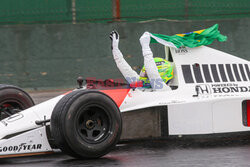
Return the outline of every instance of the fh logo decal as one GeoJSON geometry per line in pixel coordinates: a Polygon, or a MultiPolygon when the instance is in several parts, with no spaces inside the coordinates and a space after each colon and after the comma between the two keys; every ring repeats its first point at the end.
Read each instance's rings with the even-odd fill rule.
{"type": "Polygon", "coordinates": [[[207,95],[211,94],[211,90],[209,85],[204,84],[200,85],[197,85],[195,88],[196,94],[192,96],[194,97],[198,97],[200,95],[207,95]]]}

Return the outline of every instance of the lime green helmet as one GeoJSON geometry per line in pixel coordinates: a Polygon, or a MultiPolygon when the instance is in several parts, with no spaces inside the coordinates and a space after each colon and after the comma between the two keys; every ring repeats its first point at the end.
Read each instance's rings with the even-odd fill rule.
{"type": "MultiPolygon", "coordinates": [[[[170,62],[162,58],[157,57],[155,58],[154,59],[154,60],[158,69],[158,71],[161,77],[165,83],[168,83],[173,77],[173,67],[170,62]]],[[[150,86],[150,82],[147,75],[145,68],[145,67],[144,65],[140,73],[140,76],[139,80],[143,81],[145,87],[146,86],[150,86]]]]}

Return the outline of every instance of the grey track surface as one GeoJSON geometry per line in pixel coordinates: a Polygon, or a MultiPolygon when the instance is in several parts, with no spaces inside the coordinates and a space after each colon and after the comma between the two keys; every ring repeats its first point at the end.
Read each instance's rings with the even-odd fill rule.
{"type": "MultiPolygon", "coordinates": [[[[51,167],[68,167],[66,166],[83,167],[102,166],[109,167],[113,166],[130,167],[158,167],[195,166],[201,167],[208,166],[214,167],[215,166],[221,167],[222,166],[250,166],[250,136],[243,139],[236,138],[230,139],[224,138],[220,140],[211,138],[204,140],[191,139],[185,140],[176,138],[163,140],[133,141],[133,142],[118,144],[114,151],[99,159],[89,160],[77,160],[61,153],[57,153],[48,155],[28,157],[24,157],[7,159],[0,159],[0,167],[6,167],[14,166],[23,167],[31,167],[35,166],[38,167],[42,166],[51,167]]],[[[67,90],[63,91],[43,92],[29,92],[37,104],[47,99],[49,99],[63,93],[67,92],[67,90]]]]}
{"type": "Polygon", "coordinates": [[[212,166],[210,167],[219,166],[249,166],[250,162],[250,144],[244,144],[240,142],[230,142],[214,143],[214,141],[197,143],[189,142],[176,142],[164,140],[159,141],[152,141],[123,144],[118,145],[115,150],[102,158],[90,160],[77,160],[61,153],[41,156],[26,157],[9,159],[0,159],[0,164],[5,167],[9,166],[30,167],[36,166],[37,167],[43,166],[52,167],[52,166],[59,167],[63,167],[72,166],[76,167],[81,166],[81,167],[102,166],[109,167],[113,166],[130,167],[162,167],[169,166],[167,167],[186,166],[212,166]]]}

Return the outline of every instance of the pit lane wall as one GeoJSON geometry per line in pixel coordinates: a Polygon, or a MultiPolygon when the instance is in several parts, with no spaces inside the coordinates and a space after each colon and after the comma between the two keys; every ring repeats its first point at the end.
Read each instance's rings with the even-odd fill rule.
{"type": "MultiPolygon", "coordinates": [[[[223,43],[216,42],[210,46],[231,54],[250,60],[249,49],[250,43],[249,36],[250,18],[243,19],[224,20],[202,21],[180,21],[158,20],[151,20],[134,23],[119,22],[105,23],[62,24],[58,25],[22,25],[0,26],[0,83],[5,83],[17,85],[23,88],[38,89],[72,88],[76,86],[76,79],[80,74],[84,77],[96,77],[97,79],[114,78],[123,78],[118,70],[112,57],[110,46],[109,32],[116,28],[120,35],[120,48],[129,64],[136,70],[139,71],[143,64],[143,60],[139,38],[144,31],[173,35],[177,33],[188,32],[212,26],[212,25],[219,22],[221,33],[228,36],[228,41],[223,43]]],[[[153,44],[152,49],[155,56],[164,57],[164,52],[163,45],[153,44]]]]}

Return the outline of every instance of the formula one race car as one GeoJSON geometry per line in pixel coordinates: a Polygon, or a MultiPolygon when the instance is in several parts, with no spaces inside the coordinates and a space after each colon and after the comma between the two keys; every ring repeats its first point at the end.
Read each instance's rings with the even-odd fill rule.
{"type": "Polygon", "coordinates": [[[174,48],[165,47],[166,59],[172,62],[174,66],[174,77],[170,85],[173,90],[165,91],[156,91],[149,88],[137,87],[137,85],[129,85],[118,83],[108,80],[109,84],[95,84],[96,82],[89,80],[86,85],[79,84],[79,88],[17,113],[0,121],[0,157],[9,157],[40,154],[52,152],[54,148],[59,148],[65,153],[74,157],[81,158],[96,158],[104,155],[112,149],[120,138],[122,123],[120,112],[132,112],[139,110],[164,106],[164,111],[167,115],[165,122],[168,129],[166,136],[171,135],[182,135],[205,134],[239,132],[250,131],[250,65],[249,61],[245,60],[205,46],[193,48],[187,48],[183,47],[178,49],[174,48]]]}

